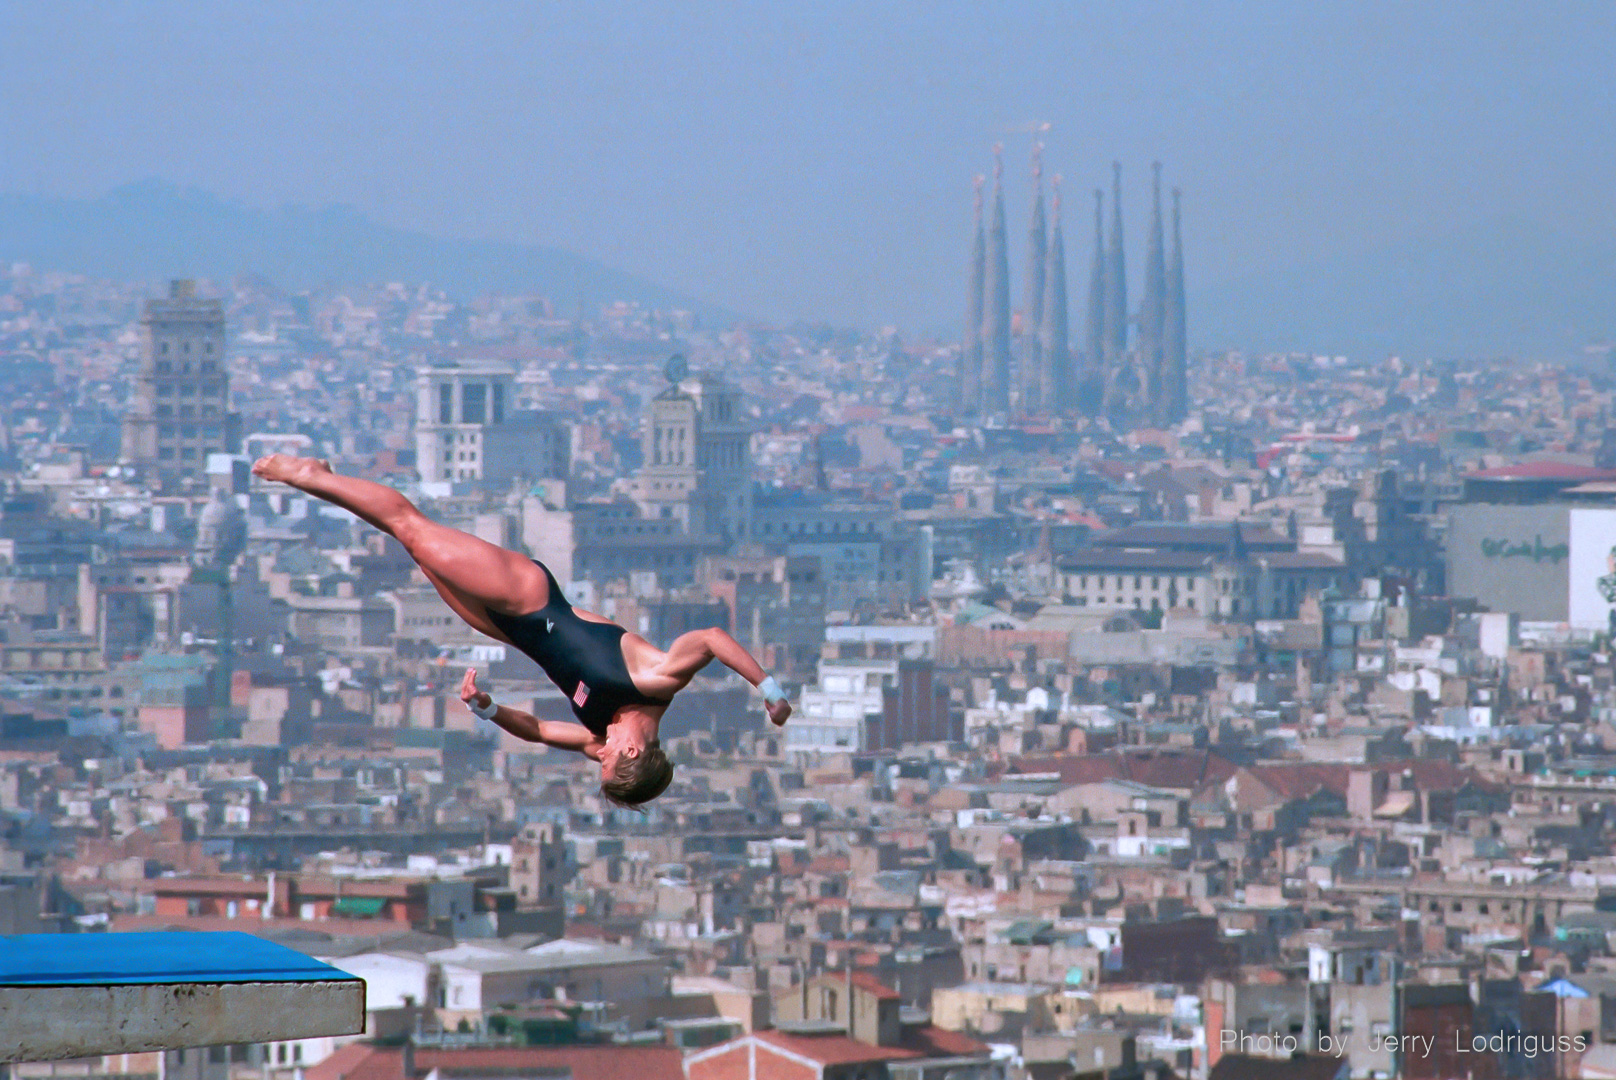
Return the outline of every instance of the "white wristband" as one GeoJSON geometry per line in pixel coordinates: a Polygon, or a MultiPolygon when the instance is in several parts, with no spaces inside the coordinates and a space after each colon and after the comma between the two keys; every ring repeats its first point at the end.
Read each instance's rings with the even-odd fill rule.
{"type": "Polygon", "coordinates": [[[786,699],[786,695],[777,680],[771,675],[766,677],[757,687],[768,703],[786,699]]]}
{"type": "Polygon", "coordinates": [[[493,720],[498,711],[499,707],[490,696],[489,705],[485,708],[477,706],[470,701],[466,703],[469,710],[478,717],[485,720],[493,720]]]}

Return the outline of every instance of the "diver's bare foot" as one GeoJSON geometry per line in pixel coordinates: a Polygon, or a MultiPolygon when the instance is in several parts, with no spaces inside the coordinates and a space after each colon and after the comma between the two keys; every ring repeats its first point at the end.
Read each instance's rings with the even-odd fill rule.
{"type": "Polygon", "coordinates": [[[300,488],[304,486],[308,479],[317,474],[333,472],[329,463],[324,459],[305,458],[282,454],[273,454],[257,460],[251,468],[254,474],[267,480],[285,483],[291,486],[300,488]]]}

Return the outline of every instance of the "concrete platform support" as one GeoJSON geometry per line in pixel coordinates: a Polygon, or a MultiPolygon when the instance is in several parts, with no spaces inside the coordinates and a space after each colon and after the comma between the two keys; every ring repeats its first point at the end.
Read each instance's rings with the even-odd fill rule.
{"type": "Polygon", "coordinates": [[[365,1023],[364,981],[286,948],[245,933],[166,933],[23,935],[0,939],[0,1062],[41,1061],[120,1053],[361,1033],[365,1023]]]}

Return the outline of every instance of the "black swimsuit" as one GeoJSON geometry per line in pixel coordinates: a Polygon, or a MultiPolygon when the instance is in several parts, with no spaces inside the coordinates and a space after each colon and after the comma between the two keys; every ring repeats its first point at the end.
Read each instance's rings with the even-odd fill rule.
{"type": "Polygon", "coordinates": [[[596,622],[580,618],[566,599],[556,579],[544,564],[534,560],[548,579],[548,601],[542,609],[515,617],[487,609],[488,617],[518,648],[535,661],[571,701],[573,712],[586,728],[603,738],[617,710],[626,705],[666,706],[670,702],[645,695],[635,687],[622,652],[621,640],[627,631],[617,624],[596,622]]]}

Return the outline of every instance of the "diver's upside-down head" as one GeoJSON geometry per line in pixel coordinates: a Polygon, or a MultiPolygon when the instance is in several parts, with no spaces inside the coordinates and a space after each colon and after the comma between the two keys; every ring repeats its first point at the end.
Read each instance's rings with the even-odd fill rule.
{"type": "Polygon", "coordinates": [[[664,792],[671,782],[674,768],[657,739],[651,739],[638,754],[619,754],[610,775],[601,785],[601,793],[609,801],[618,805],[634,807],[650,801],[664,792]]]}

